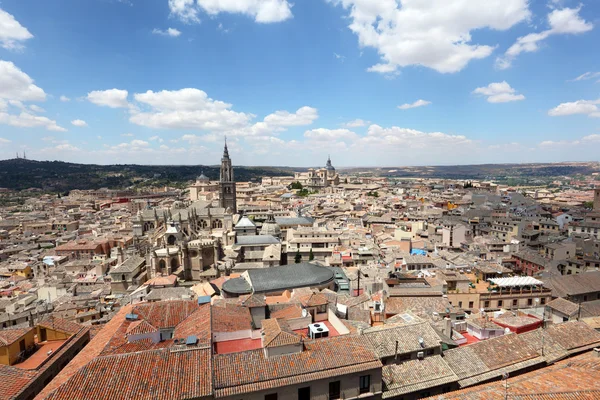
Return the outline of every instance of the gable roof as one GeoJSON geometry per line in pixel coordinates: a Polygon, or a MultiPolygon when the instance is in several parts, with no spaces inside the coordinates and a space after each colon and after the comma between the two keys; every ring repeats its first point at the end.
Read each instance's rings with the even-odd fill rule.
{"type": "Polygon", "coordinates": [[[267,348],[279,346],[292,345],[301,343],[302,337],[291,330],[288,324],[285,320],[273,318],[271,319],[262,320],[263,347],[267,348]]]}
{"type": "Polygon", "coordinates": [[[176,352],[165,349],[131,353],[111,356],[97,357],[76,373],[65,383],[47,397],[48,400],[74,400],[81,399],[112,400],[131,399],[134,393],[136,399],[193,399],[211,395],[212,391],[211,372],[211,349],[200,349],[196,349],[176,352]]]}
{"type": "Polygon", "coordinates": [[[215,398],[238,395],[254,391],[265,390],[320,379],[374,369],[381,368],[381,363],[364,337],[349,335],[345,335],[331,338],[305,342],[305,350],[299,353],[288,354],[281,356],[266,357],[264,350],[259,349],[236,353],[214,355],[214,380],[215,398]]]}

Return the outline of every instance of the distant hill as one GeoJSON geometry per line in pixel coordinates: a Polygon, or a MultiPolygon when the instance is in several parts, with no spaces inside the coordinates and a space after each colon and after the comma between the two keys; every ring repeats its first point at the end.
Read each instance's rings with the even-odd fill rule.
{"type": "MultiPolygon", "coordinates": [[[[21,159],[0,160],[0,188],[7,188],[17,190],[32,188],[37,188],[49,191],[66,191],[74,189],[125,188],[132,186],[140,187],[154,185],[171,185],[183,187],[202,173],[212,180],[219,180],[220,166],[159,166],[137,165],[107,165],[79,164],[56,161],[38,161],[21,159]]],[[[246,167],[234,165],[234,176],[237,181],[259,180],[263,176],[292,176],[294,170],[303,170],[298,168],[276,167],[246,167]]]]}
{"type": "Polygon", "coordinates": [[[457,179],[468,179],[485,180],[504,181],[510,178],[545,178],[580,175],[589,176],[595,172],[600,172],[600,162],[565,162],[563,163],[512,164],[455,165],[445,166],[390,167],[372,168],[347,168],[342,171],[348,174],[367,174],[397,178],[407,178],[411,177],[457,179]]]}
{"type": "MultiPolygon", "coordinates": [[[[0,187],[18,190],[37,188],[48,191],[63,192],[75,189],[98,189],[104,187],[115,189],[120,188],[167,185],[184,187],[202,173],[212,180],[219,180],[219,166],[157,166],[125,164],[111,165],[77,164],[58,161],[38,161],[22,159],[0,160],[0,187]]],[[[600,163],[596,162],[574,163],[518,164],[495,164],[475,165],[363,168],[345,168],[338,170],[343,174],[355,175],[382,176],[393,178],[434,178],[492,180],[503,182],[516,179],[544,179],[562,176],[590,175],[595,172],[600,172],[600,163]]],[[[247,167],[234,165],[236,181],[247,181],[258,180],[263,176],[292,176],[294,171],[305,171],[307,168],[277,167],[247,167]]]]}

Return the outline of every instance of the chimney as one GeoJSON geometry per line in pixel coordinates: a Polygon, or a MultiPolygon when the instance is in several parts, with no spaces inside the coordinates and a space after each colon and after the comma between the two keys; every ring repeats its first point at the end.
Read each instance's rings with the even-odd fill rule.
{"type": "Polygon", "coordinates": [[[600,358],[600,347],[597,347],[593,349],[593,351],[595,356],[600,358]]]}
{"type": "Polygon", "coordinates": [[[451,338],[452,336],[452,323],[450,318],[446,317],[444,319],[444,328],[443,333],[449,337],[451,338]]]}

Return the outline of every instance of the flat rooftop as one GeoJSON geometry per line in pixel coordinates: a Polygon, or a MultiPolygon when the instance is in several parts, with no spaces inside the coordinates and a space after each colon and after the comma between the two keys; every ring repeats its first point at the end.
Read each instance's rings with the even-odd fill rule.
{"type": "Polygon", "coordinates": [[[31,370],[36,369],[45,361],[51,357],[53,353],[57,351],[62,345],[67,340],[56,340],[54,341],[50,341],[38,343],[38,348],[36,352],[30,355],[27,359],[20,363],[13,365],[14,367],[27,370],[31,370]],[[48,354],[49,351],[52,351],[52,353],[48,354]]]}
{"type": "MultiPolygon", "coordinates": [[[[262,344],[261,339],[253,339],[248,338],[244,339],[240,339],[225,341],[214,343],[214,349],[216,354],[223,354],[240,352],[262,348],[262,344]]],[[[329,321],[318,321],[317,323],[325,325],[329,330],[329,337],[340,336],[339,332],[333,327],[329,321]]],[[[308,327],[303,329],[294,330],[294,332],[305,338],[308,338],[308,327]]]]}

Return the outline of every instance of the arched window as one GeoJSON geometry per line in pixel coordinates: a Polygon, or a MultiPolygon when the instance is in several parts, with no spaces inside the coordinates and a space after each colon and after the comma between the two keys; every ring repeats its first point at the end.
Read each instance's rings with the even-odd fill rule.
{"type": "Polygon", "coordinates": [[[158,264],[158,272],[163,273],[164,273],[166,268],[166,261],[161,259],[158,264]]]}
{"type": "Polygon", "coordinates": [[[172,260],[171,258],[171,272],[174,272],[179,266],[179,262],[177,258],[173,258],[172,260]]]}
{"type": "Polygon", "coordinates": [[[176,239],[174,235],[170,235],[167,240],[168,244],[172,246],[173,245],[175,245],[176,239]]]}

